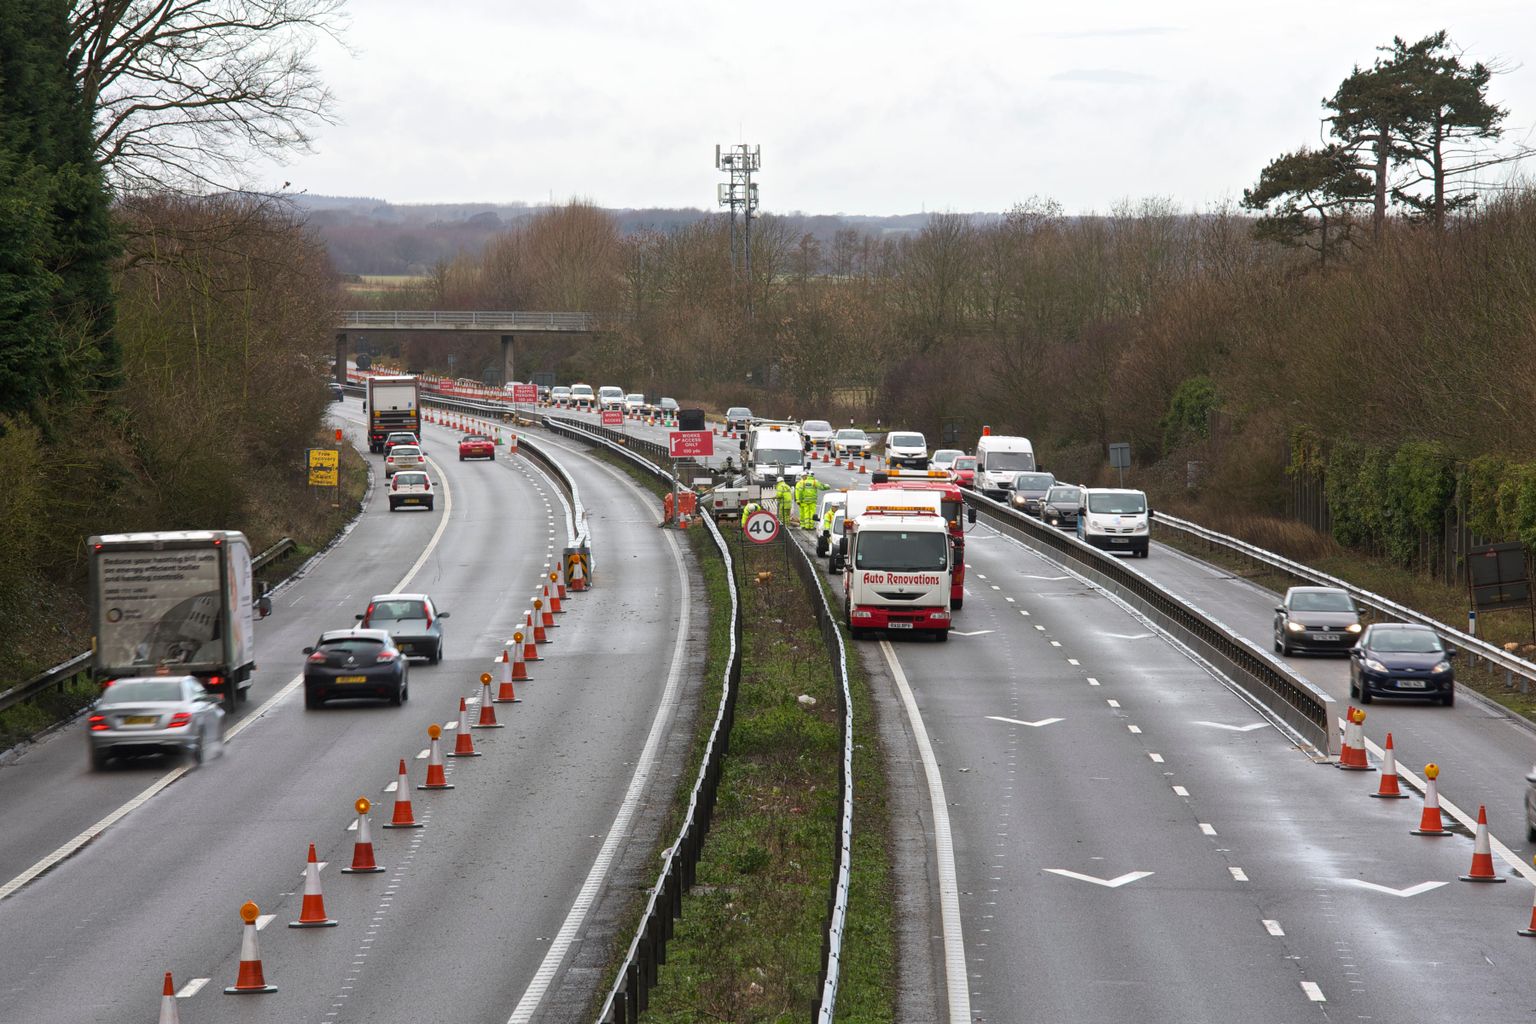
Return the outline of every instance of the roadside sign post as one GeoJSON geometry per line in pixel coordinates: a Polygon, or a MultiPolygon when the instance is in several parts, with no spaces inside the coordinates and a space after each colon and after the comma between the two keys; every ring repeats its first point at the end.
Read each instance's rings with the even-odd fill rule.
{"type": "Polygon", "coordinates": [[[778,537],[780,530],[780,522],[774,514],[764,509],[753,513],[749,515],[742,529],[748,540],[758,544],[768,544],[778,537]]]}
{"type": "Polygon", "coordinates": [[[1111,466],[1119,471],[1119,481],[1121,488],[1124,484],[1124,472],[1131,464],[1129,443],[1113,443],[1108,446],[1108,450],[1111,466]]]}
{"type": "Polygon", "coordinates": [[[517,418],[520,410],[520,406],[526,403],[537,406],[537,386],[533,384],[514,384],[512,388],[514,412],[514,422],[517,418]]]}

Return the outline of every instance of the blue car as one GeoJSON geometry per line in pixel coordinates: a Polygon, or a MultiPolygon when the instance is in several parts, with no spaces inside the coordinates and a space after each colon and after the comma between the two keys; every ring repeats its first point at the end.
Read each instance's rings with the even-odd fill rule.
{"type": "Polygon", "coordinates": [[[1446,647],[1436,632],[1428,626],[1398,623],[1384,623],[1367,626],[1351,653],[1350,693],[1366,705],[1376,696],[1411,697],[1432,700],[1450,707],[1454,702],[1454,675],[1451,662],[1456,652],[1446,647]]]}

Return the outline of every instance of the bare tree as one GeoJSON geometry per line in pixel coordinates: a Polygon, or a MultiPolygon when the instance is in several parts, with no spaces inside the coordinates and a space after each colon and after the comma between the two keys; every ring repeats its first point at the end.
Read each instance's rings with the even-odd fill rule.
{"type": "Polygon", "coordinates": [[[308,150],[314,126],[331,122],[332,97],[310,56],[321,35],[339,38],[344,0],[74,0],[71,15],[72,47],[84,100],[96,114],[95,141],[98,157],[115,187],[125,191],[152,189],[199,191],[236,185],[244,165],[255,153],[270,157],[308,150]]]}

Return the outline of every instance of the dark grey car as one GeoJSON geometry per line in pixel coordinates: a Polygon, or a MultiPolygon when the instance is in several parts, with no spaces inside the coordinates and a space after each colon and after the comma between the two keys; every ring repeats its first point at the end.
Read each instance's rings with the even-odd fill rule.
{"type": "Polygon", "coordinates": [[[1015,475],[1012,486],[1007,493],[1008,500],[1011,507],[1028,515],[1039,517],[1042,511],[1045,496],[1056,483],[1054,476],[1046,472],[1020,472],[1015,475]]]}
{"type": "Polygon", "coordinates": [[[1288,589],[1282,602],[1274,608],[1274,649],[1285,656],[1294,652],[1333,653],[1346,653],[1353,648],[1361,633],[1359,610],[1348,593],[1340,588],[1301,586],[1288,589]]]}
{"type": "Polygon", "coordinates": [[[1040,517],[1048,525],[1075,531],[1083,500],[1082,488],[1072,485],[1064,485],[1058,484],[1050,489],[1043,500],[1040,517]]]}
{"type": "Polygon", "coordinates": [[[448,613],[437,610],[430,597],[425,594],[396,593],[376,596],[371,599],[367,611],[356,616],[362,628],[382,629],[388,632],[401,652],[407,656],[424,657],[432,664],[440,662],[443,656],[444,642],[442,621],[448,617],[448,613]]]}

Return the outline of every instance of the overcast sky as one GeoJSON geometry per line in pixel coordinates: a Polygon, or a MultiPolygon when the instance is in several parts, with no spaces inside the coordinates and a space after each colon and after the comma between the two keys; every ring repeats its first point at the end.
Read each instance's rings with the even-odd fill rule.
{"type": "Polygon", "coordinates": [[[314,153],[266,171],[259,185],[404,202],[590,200],[607,207],[715,206],[714,146],[739,142],[762,145],[760,196],[765,212],[893,214],[923,210],[998,211],[1033,195],[1053,197],[1071,212],[1106,209],[1124,197],[1165,196],[1190,209],[1238,197],[1272,156],[1319,139],[1320,100],[1396,35],[1413,40],[1445,27],[1468,58],[1503,65],[1490,96],[1509,110],[1509,135],[1536,143],[1536,4],[1529,0],[1463,0],[1458,4],[1395,0],[1296,0],[1288,4],[1110,0],[1045,4],[1003,0],[938,3],[903,0],[789,0],[752,4],[682,0],[350,0],[349,55],[327,43],[315,54],[337,98],[338,126],[320,126],[314,153]]]}

